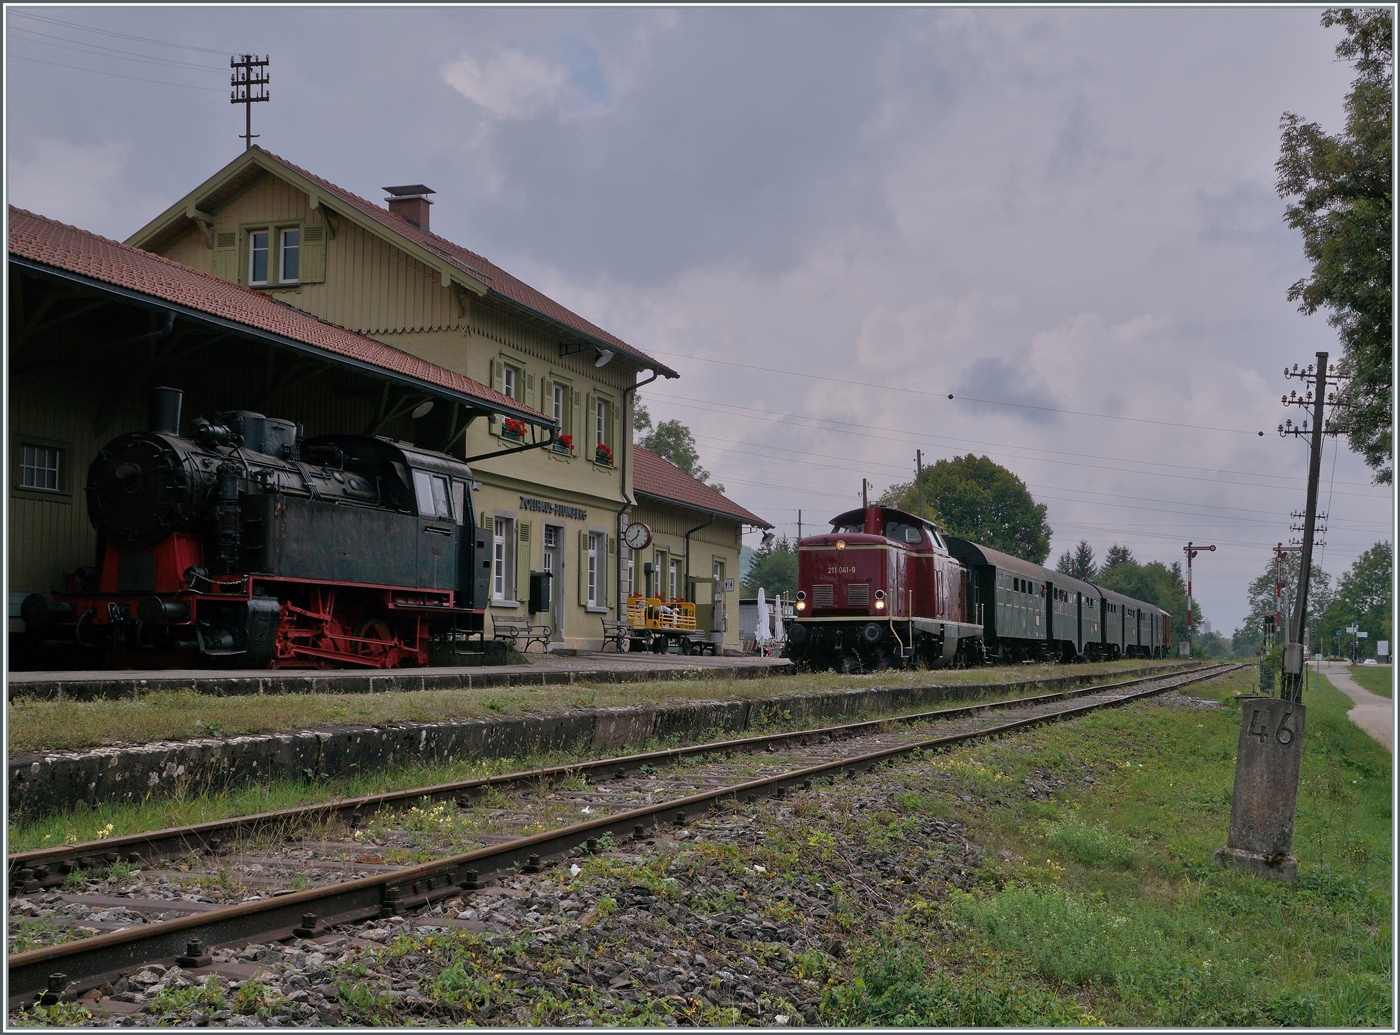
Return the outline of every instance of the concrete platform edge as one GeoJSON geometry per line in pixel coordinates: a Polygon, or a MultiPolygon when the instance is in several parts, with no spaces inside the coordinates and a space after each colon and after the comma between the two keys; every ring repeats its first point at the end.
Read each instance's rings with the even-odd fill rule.
{"type": "MultiPolygon", "coordinates": [[[[561,713],[363,727],[341,727],[72,751],[29,753],[8,758],[8,815],[32,818],[70,810],[80,804],[135,803],[148,798],[218,792],[253,781],[302,777],[310,782],[416,763],[448,763],[471,758],[518,757],[551,750],[610,753],[670,740],[694,740],[707,735],[740,734],[791,720],[840,720],[857,715],[905,711],[959,697],[988,697],[1012,692],[1063,692],[1104,677],[1083,675],[969,686],[964,684],[861,688],[740,700],[677,701],[653,705],[572,710],[561,713]]],[[[1123,679],[1162,668],[1114,672],[1123,679]]]]}

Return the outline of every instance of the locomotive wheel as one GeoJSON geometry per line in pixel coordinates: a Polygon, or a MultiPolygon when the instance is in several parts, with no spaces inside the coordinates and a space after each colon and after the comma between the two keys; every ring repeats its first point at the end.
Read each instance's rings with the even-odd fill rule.
{"type": "Polygon", "coordinates": [[[360,621],[355,629],[354,636],[360,639],[367,640],[382,641],[377,643],[352,642],[352,653],[358,656],[370,658],[382,658],[395,648],[396,638],[387,621],[380,616],[371,616],[360,621]]]}

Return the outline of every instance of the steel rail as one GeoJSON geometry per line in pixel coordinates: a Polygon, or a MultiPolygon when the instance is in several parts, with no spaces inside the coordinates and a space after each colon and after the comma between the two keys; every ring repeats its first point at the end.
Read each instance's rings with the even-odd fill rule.
{"type": "Polygon", "coordinates": [[[7,865],[10,892],[28,894],[62,884],[67,875],[80,868],[99,869],[119,860],[136,863],[218,847],[238,836],[281,826],[319,821],[348,814],[355,823],[383,806],[423,799],[472,798],[492,789],[498,790],[600,772],[624,773],[648,765],[664,764],[695,756],[746,751],[789,743],[801,743],[821,736],[851,738],[885,725],[910,724],[1105,692],[1176,675],[1177,671],[1051,693],[923,711],[849,723],[682,746],[624,756],[585,760],[537,769],[369,795],[67,845],[60,845],[10,854],[7,865]]]}
{"type": "Polygon", "coordinates": [[[14,1009],[55,984],[71,994],[117,979],[122,972],[155,961],[176,961],[199,941],[201,953],[208,947],[315,935],[329,926],[399,913],[477,888],[482,875],[519,865],[527,871],[605,835],[641,837],[668,818],[681,825],[697,811],[713,809],[726,800],[754,802],[759,795],[780,794],[791,786],[809,786],[815,778],[853,776],[897,757],[995,737],[1104,708],[1130,703],[1245,667],[1228,665],[1191,673],[1157,686],[1106,701],[1089,703],[1018,719],[978,731],[950,734],[886,748],[649,805],[396,871],[283,895],[14,954],[8,958],[9,1009],[14,1009]]]}

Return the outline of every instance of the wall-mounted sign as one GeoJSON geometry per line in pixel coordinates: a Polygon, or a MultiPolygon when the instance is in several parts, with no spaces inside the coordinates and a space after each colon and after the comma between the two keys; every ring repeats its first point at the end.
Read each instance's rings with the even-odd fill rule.
{"type": "Polygon", "coordinates": [[[586,509],[538,499],[521,496],[519,500],[521,509],[549,515],[586,521],[588,516],[586,509]]]}
{"type": "Polygon", "coordinates": [[[722,589],[724,593],[731,593],[736,592],[737,588],[736,578],[724,578],[722,585],[722,589]]]}

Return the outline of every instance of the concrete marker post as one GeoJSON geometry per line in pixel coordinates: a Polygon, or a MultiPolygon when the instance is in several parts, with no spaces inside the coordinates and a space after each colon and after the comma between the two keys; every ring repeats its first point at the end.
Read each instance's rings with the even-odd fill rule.
{"type": "Polygon", "coordinates": [[[1221,866],[1236,865],[1252,873],[1277,879],[1295,880],[1298,862],[1291,852],[1300,774],[1305,706],[1282,698],[1249,696],[1241,698],[1242,712],[1227,845],[1215,852],[1215,862],[1221,866]]]}

